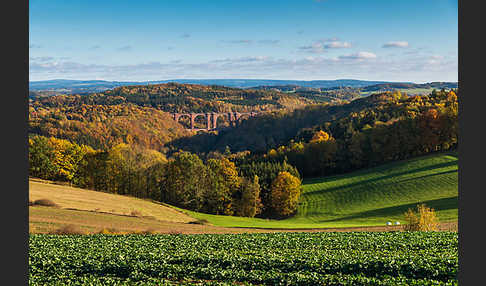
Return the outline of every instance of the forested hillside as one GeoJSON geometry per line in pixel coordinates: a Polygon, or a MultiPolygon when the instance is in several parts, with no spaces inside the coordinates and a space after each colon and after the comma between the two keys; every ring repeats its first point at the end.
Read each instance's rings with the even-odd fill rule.
{"type": "Polygon", "coordinates": [[[374,85],[370,85],[359,89],[364,92],[373,91],[391,91],[395,89],[435,89],[439,90],[444,89],[454,89],[458,88],[458,82],[432,82],[428,83],[421,84],[409,83],[383,83],[374,85]]]}
{"type": "Polygon", "coordinates": [[[151,107],[142,107],[130,103],[108,104],[107,105],[78,103],[79,96],[63,96],[61,97],[52,97],[43,102],[36,101],[31,103],[29,115],[29,133],[71,140],[79,144],[85,144],[97,149],[109,148],[120,143],[134,144],[147,148],[162,151],[165,144],[176,138],[189,135],[183,126],[175,122],[169,114],[151,107]]]}
{"type": "Polygon", "coordinates": [[[399,120],[407,118],[414,118],[430,109],[443,110],[452,108],[452,112],[457,114],[457,94],[441,91],[425,96],[408,97],[398,92],[389,92],[375,95],[355,100],[346,104],[326,104],[310,105],[290,111],[277,111],[243,121],[237,129],[230,129],[222,131],[217,134],[201,134],[187,138],[182,138],[169,143],[176,149],[180,148],[195,152],[224,151],[228,146],[233,152],[248,150],[254,152],[265,152],[272,148],[276,148],[281,145],[288,144],[292,139],[296,141],[304,140],[309,141],[316,131],[321,130],[326,131],[334,137],[340,139],[351,138],[353,134],[374,126],[387,125],[399,120]]]}
{"type": "Polygon", "coordinates": [[[48,91],[67,94],[95,92],[99,92],[121,86],[148,85],[162,84],[172,82],[182,84],[190,84],[205,85],[209,86],[216,85],[237,88],[253,88],[258,86],[297,85],[304,87],[319,88],[328,88],[340,86],[357,87],[361,87],[383,83],[391,83],[382,81],[366,81],[349,79],[333,80],[315,80],[311,81],[291,80],[276,80],[254,79],[176,79],[155,81],[135,82],[124,82],[96,80],[70,80],[56,79],[58,80],[34,81],[29,81],[29,91],[48,91]]]}
{"type": "Polygon", "coordinates": [[[288,94],[275,91],[267,91],[248,89],[242,89],[219,86],[209,86],[186,84],[169,83],[165,84],[138,86],[125,86],[106,91],[92,96],[78,98],[84,102],[88,101],[94,104],[110,104],[111,99],[119,103],[129,102],[141,106],[150,106],[168,112],[221,112],[236,111],[240,112],[247,111],[265,111],[286,108],[294,108],[315,102],[298,95],[288,94]]]}
{"type": "Polygon", "coordinates": [[[319,87],[308,87],[296,85],[263,86],[254,87],[255,89],[279,91],[289,93],[296,93],[304,97],[320,102],[328,102],[332,99],[336,99],[351,100],[370,95],[387,92],[399,91],[410,96],[430,94],[434,89],[439,90],[449,90],[458,88],[458,82],[431,82],[422,84],[410,83],[383,83],[364,86],[349,86],[319,87]]]}
{"type": "Polygon", "coordinates": [[[29,108],[29,153],[30,175],[44,179],[66,181],[84,188],[153,199],[186,209],[207,213],[269,218],[283,218],[295,214],[301,190],[302,179],[344,173],[385,163],[456,148],[458,133],[457,125],[458,91],[435,91],[428,95],[411,97],[399,92],[387,92],[343,103],[320,103],[292,94],[268,90],[249,90],[191,85],[168,84],[156,86],[124,87],[98,94],[53,96],[31,100],[29,108]],[[261,110],[260,115],[243,120],[239,126],[195,135],[173,120],[167,111],[234,111],[237,106],[241,110],[261,110]]]}
{"type": "MultiPolygon", "coordinates": [[[[323,101],[339,101],[339,97],[329,97],[317,99],[310,99],[298,94],[288,94],[276,91],[257,90],[232,88],[217,86],[208,86],[185,84],[170,83],[157,85],[137,86],[125,86],[99,93],[80,95],[61,95],[37,97],[31,99],[29,106],[29,133],[72,140],[80,144],[85,144],[95,148],[109,148],[119,143],[136,144],[146,148],[162,151],[165,144],[177,138],[190,135],[181,124],[172,120],[168,112],[227,112],[231,111],[242,112],[254,111],[259,112],[267,112],[277,110],[290,110],[310,104],[323,101]]],[[[186,117],[179,122],[185,124],[186,117]]]]}

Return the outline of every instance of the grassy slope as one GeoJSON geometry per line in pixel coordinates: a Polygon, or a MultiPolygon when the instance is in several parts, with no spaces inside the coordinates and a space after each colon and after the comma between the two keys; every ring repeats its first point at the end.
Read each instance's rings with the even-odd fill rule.
{"type": "Polygon", "coordinates": [[[344,227],[383,225],[388,221],[399,221],[404,224],[403,213],[409,208],[414,208],[418,202],[423,202],[436,210],[440,221],[450,221],[457,220],[458,214],[458,173],[457,156],[453,154],[436,154],[423,157],[388,164],[343,175],[305,180],[303,184],[303,193],[297,215],[291,218],[279,221],[251,218],[244,218],[203,214],[189,211],[184,211],[193,217],[206,219],[215,225],[231,227],[299,228],[344,227]]]}
{"type": "Polygon", "coordinates": [[[214,226],[210,225],[190,224],[194,219],[170,207],[146,200],[125,196],[93,191],[50,183],[47,181],[35,179],[29,179],[29,200],[48,199],[56,203],[59,207],[29,206],[29,233],[47,233],[71,224],[84,232],[95,233],[105,228],[113,228],[122,232],[133,232],[150,230],[157,233],[223,233],[260,232],[264,230],[247,230],[214,226]],[[131,215],[132,211],[140,212],[137,216],[131,215]]]}
{"type": "Polygon", "coordinates": [[[118,215],[129,215],[134,211],[138,212],[140,216],[150,217],[158,220],[172,222],[180,222],[185,223],[193,220],[193,219],[169,207],[145,200],[132,197],[100,192],[60,185],[54,184],[48,184],[39,180],[33,179],[29,179],[29,200],[33,201],[45,198],[51,200],[62,208],[67,208],[81,210],[110,213],[118,215]]]}

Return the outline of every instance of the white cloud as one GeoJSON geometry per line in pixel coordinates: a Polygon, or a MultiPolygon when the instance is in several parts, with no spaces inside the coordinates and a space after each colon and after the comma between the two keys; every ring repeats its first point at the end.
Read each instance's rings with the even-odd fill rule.
{"type": "Polygon", "coordinates": [[[133,48],[129,45],[128,45],[121,47],[117,48],[118,51],[131,51],[132,49],[133,48]]]}
{"type": "Polygon", "coordinates": [[[323,44],[319,42],[316,42],[311,45],[307,46],[303,46],[299,47],[299,50],[306,52],[313,53],[321,53],[325,52],[325,50],[323,44]]]}
{"type": "Polygon", "coordinates": [[[351,48],[351,44],[347,42],[333,41],[327,44],[323,46],[328,49],[333,48],[351,48]]]}
{"type": "Polygon", "coordinates": [[[339,59],[350,60],[360,60],[373,59],[377,58],[376,54],[369,52],[365,52],[361,51],[363,52],[353,53],[355,54],[343,55],[338,57],[339,59]]]}
{"type": "Polygon", "coordinates": [[[82,79],[129,80],[137,81],[185,78],[252,78],[285,79],[300,79],[304,80],[321,79],[354,78],[358,79],[425,82],[430,81],[457,81],[457,60],[435,57],[392,58],[378,57],[374,53],[361,51],[356,53],[334,57],[327,57],[319,55],[291,58],[277,58],[265,55],[222,58],[197,63],[175,60],[165,62],[167,63],[154,62],[125,65],[87,64],[64,60],[60,58],[38,57],[30,57],[29,70],[29,80],[40,80],[60,78],[82,79]]]}
{"type": "Polygon", "coordinates": [[[439,65],[443,63],[444,57],[445,56],[437,55],[433,55],[425,62],[430,65],[439,65]]]}
{"type": "Polygon", "coordinates": [[[246,39],[242,39],[238,40],[234,40],[222,41],[226,43],[237,44],[249,44],[253,42],[252,40],[246,39]]]}
{"type": "Polygon", "coordinates": [[[255,62],[264,61],[270,58],[267,56],[249,56],[247,57],[240,57],[232,58],[218,59],[210,61],[208,62],[211,63],[232,63],[251,62],[255,62]]]}
{"type": "Polygon", "coordinates": [[[328,39],[324,39],[317,41],[316,41],[310,45],[306,46],[303,46],[299,47],[300,52],[301,51],[318,54],[319,53],[323,53],[327,51],[325,50],[332,49],[347,48],[351,48],[352,45],[348,42],[344,42],[340,41],[339,42],[337,38],[332,38],[328,39]]]}
{"type": "Polygon", "coordinates": [[[54,58],[49,56],[45,56],[41,57],[29,57],[29,61],[38,62],[46,62],[54,60],[54,58]]]}
{"type": "Polygon", "coordinates": [[[267,39],[263,40],[259,40],[258,43],[262,44],[266,44],[273,45],[277,44],[281,41],[277,40],[274,40],[267,39]]]}
{"type": "Polygon", "coordinates": [[[386,43],[381,47],[386,48],[405,48],[409,46],[409,43],[405,41],[393,41],[386,43]]]}

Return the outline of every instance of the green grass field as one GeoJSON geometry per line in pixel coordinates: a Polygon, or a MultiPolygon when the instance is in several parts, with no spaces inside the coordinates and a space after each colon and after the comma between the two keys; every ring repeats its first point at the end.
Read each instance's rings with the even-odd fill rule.
{"type": "Polygon", "coordinates": [[[273,220],[212,215],[182,210],[192,217],[204,219],[217,226],[237,227],[280,228],[292,229],[297,228],[354,227],[363,226],[384,226],[387,221],[405,223],[403,213],[409,208],[414,208],[419,202],[435,209],[441,222],[458,220],[458,164],[457,153],[441,153],[387,164],[376,167],[342,175],[303,180],[303,192],[297,213],[294,217],[283,220],[273,220]]]}

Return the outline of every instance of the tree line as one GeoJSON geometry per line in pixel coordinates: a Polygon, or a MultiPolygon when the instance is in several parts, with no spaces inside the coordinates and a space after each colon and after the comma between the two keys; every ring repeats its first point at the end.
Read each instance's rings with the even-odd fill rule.
{"type": "Polygon", "coordinates": [[[67,140],[36,135],[31,135],[29,139],[29,175],[44,179],[69,182],[79,187],[100,191],[151,199],[187,209],[205,213],[251,217],[255,216],[280,218],[294,214],[301,191],[301,179],[296,169],[289,165],[277,162],[260,164],[256,169],[249,165],[238,168],[235,163],[223,155],[208,157],[203,161],[197,154],[181,151],[167,159],[163,154],[157,151],[121,143],[105,150],[96,150],[86,145],[79,145],[67,140]]]}

